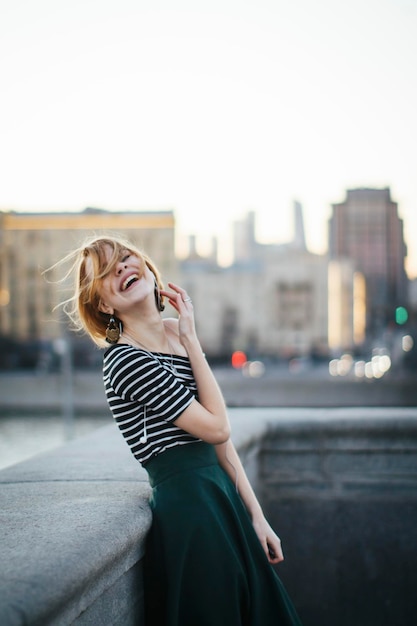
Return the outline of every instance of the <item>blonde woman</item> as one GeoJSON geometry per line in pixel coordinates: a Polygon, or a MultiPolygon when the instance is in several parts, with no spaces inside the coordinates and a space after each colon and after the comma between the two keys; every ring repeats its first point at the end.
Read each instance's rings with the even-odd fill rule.
{"type": "Polygon", "coordinates": [[[164,289],[157,269],[151,260],[130,243],[111,237],[99,237],[90,241],[75,253],[76,291],[66,310],[78,326],[84,328],[96,344],[106,348],[103,358],[104,383],[108,402],[114,418],[134,456],[147,470],[153,491],[150,503],[153,514],[152,528],[147,539],[145,566],[145,596],[146,626],[297,626],[301,623],[286,592],[271,565],[283,560],[281,542],[266,520],[230,438],[230,427],[223,397],[204,355],[195,330],[193,304],[185,290],[172,282],[164,289]],[[162,319],[165,299],[176,313],[174,318],[162,319]]]}

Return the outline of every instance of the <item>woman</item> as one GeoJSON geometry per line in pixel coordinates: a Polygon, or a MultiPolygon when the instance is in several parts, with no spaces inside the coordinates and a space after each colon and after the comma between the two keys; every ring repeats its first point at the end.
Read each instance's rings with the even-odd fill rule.
{"type": "Polygon", "coordinates": [[[102,237],[91,240],[76,253],[77,277],[76,292],[68,312],[99,346],[107,346],[103,362],[104,381],[108,402],[114,417],[133,454],[146,469],[153,489],[150,503],[153,513],[153,524],[147,540],[145,571],[146,626],[293,626],[301,623],[279,579],[271,566],[283,560],[281,542],[269,525],[250,485],[230,437],[230,427],[223,397],[202,351],[195,329],[192,301],[183,288],[170,282],[164,290],[157,269],[149,259],[132,245],[118,238],[102,237]],[[162,319],[165,298],[177,314],[176,318],[162,319]]]}

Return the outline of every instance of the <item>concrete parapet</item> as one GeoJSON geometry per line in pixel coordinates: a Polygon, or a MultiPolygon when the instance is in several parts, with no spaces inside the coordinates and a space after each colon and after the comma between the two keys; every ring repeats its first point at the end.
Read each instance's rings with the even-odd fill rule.
{"type": "MultiPolygon", "coordinates": [[[[307,626],[405,626],[417,623],[417,602],[415,598],[417,550],[417,409],[252,409],[230,410],[234,439],[247,471],[268,516],[282,538],[286,560],[277,569],[307,626]]],[[[146,474],[131,454],[116,427],[112,424],[64,447],[0,471],[0,559],[0,622],[1,626],[95,625],[143,625],[141,563],[144,551],[144,539],[151,522],[148,500],[150,491],[146,474]]]]}
{"type": "Polygon", "coordinates": [[[417,624],[417,598],[415,592],[417,581],[417,410],[391,409],[340,409],[320,411],[284,422],[272,417],[258,457],[258,494],[267,516],[282,538],[286,559],[279,570],[306,626],[410,626],[417,624]]]}
{"type": "Polygon", "coordinates": [[[142,607],[140,563],[144,552],[144,538],[152,520],[148,506],[149,488],[146,475],[135,460],[117,431],[116,426],[111,425],[91,435],[52,452],[0,471],[0,525],[1,529],[0,622],[2,626],[64,624],[100,625],[117,624],[125,626],[141,624],[142,607]]]}

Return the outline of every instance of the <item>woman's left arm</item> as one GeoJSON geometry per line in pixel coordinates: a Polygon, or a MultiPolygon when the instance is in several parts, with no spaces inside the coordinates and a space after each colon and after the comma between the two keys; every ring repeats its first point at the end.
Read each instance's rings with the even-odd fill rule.
{"type": "Polygon", "coordinates": [[[271,564],[276,564],[284,559],[280,539],[271,528],[264,515],[261,507],[251,486],[237,452],[230,438],[227,442],[215,445],[216,452],[219,463],[229,476],[232,481],[236,486],[238,492],[252,520],[253,526],[268,559],[271,564]]]}

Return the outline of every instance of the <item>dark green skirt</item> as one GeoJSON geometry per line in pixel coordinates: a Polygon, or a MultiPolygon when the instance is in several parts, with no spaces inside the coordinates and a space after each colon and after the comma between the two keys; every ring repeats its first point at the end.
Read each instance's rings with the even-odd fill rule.
{"type": "Polygon", "coordinates": [[[266,557],[245,508],[232,483],[218,463],[214,447],[205,443],[194,443],[172,448],[145,464],[153,491],[151,500],[153,523],[148,537],[145,564],[145,588],[146,626],[300,626],[300,621],[282,584],[266,557]]]}

